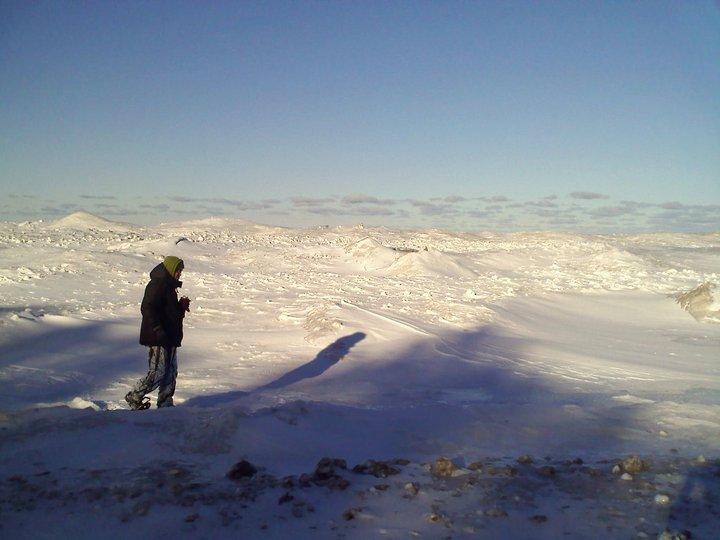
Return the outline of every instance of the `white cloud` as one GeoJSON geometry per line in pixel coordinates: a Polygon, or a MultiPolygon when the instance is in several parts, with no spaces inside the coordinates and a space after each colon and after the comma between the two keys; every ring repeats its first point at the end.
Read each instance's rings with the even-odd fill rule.
{"type": "Polygon", "coordinates": [[[605,206],[590,210],[586,213],[591,216],[597,218],[603,218],[616,217],[625,215],[630,214],[635,214],[638,212],[632,207],[628,206],[624,205],[625,206],[605,206]]]}
{"type": "Polygon", "coordinates": [[[291,200],[292,204],[297,207],[313,207],[317,205],[326,204],[326,203],[335,202],[335,198],[320,198],[298,197],[293,197],[289,200],[291,200]]]}
{"type": "Polygon", "coordinates": [[[600,199],[609,199],[609,196],[603,194],[592,192],[587,192],[582,191],[578,192],[574,192],[570,193],[570,197],[577,199],[589,200],[600,199]]]}
{"type": "Polygon", "coordinates": [[[341,202],[348,205],[363,204],[386,205],[392,205],[397,204],[397,201],[393,199],[380,199],[376,197],[362,194],[352,194],[342,198],[341,202]]]}
{"type": "Polygon", "coordinates": [[[116,200],[116,196],[108,196],[88,195],[80,195],[79,197],[84,199],[95,200],[116,200]]]}

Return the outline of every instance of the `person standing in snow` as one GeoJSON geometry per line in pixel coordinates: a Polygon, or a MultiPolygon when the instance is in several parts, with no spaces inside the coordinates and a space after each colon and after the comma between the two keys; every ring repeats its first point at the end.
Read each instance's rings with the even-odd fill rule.
{"type": "Polygon", "coordinates": [[[181,346],[183,335],[183,321],[185,312],[189,312],[190,301],[186,296],[178,299],[177,289],[183,286],[179,279],[184,268],[184,262],[176,256],[168,256],[150,272],[150,281],[146,287],[141,306],[142,319],[139,344],[149,346],[149,369],[147,375],[138,381],[130,392],[124,398],[133,410],[149,409],[150,401],[144,396],[158,388],[157,408],[172,407],[177,375],[177,347],[181,346]]]}

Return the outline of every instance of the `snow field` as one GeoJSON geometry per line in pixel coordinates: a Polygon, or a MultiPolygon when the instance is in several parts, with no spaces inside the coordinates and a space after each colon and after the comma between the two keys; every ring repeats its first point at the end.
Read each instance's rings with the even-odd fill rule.
{"type": "MultiPolygon", "coordinates": [[[[690,528],[702,537],[718,514],[715,470],[720,442],[720,324],[684,311],[674,297],[718,280],[720,234],[599,236],[545,233],[479,234],[344,227],[292,230],[218,218],[141,229],[81,214],[53,223],[0,223],[0,514],[5,533],[21,538],[24,524],[36,523],[35,534],[51,537],[61,521],[63,534],[89,538],[107,521],[109,537],[125,537],[134,531],[162,533],[284,538],[496,536],[548,538],[567,533],[592,539],[600,526],[609,537],[659,533],[665,526],[690,528]],[[151,268],[168,253],[186,261],[183,290],[193,301],[185,326],[175,411],[127,412],[122,397],[146,368],[145,350],[137,344],[140,299],[151,268]],[[324,486],[283,488],[279,479],[311,472],[324,455],[346,460],[349,466],[371,459],[403,458],[411,461],[384,491],[374,487],[379,481],[343,472],[353,486],[338,493],[324,486]],[[510,477],[474,472],[462,480],[437,479],[423,466],[444,455],[463,468],[478,460],[508,467],[523,453],[535,456],[535,468],[510,477]],[[615,462],[630,454],[644,455],[656,465],[626,484],[610,471],[615,462]],[[257,478],[236,484],[224,475],[242,457],[278,481],[257,478]],[[537,472],[545,457],[560,472],[552,478],[537,472]],[[179,466],[187,470],[187,477],[154,482],[179,466]],[[416,481],[422,486],[417,497],[406,498],[405,484],[416,481]],[[74,506],[70,500],[98,497],[88,506],[74,506]],[[573,469],[563,463],[578,458],[585,463],[573,469]],[[669,492],[669,507],[653,502],[669,492]],[[662,481],[670,473],[679,480],[668,487],[662,481]],[[287,490],[295,502],[277,504],[287,490]],[[360,507],[348,521],[342,515],[360,507]],[[128,494],[142,484],[137,498],[128,494]]],[[[710,300],[698,293],[705,313],[714,310],[713,288],[706,286],[710,300]]]]}

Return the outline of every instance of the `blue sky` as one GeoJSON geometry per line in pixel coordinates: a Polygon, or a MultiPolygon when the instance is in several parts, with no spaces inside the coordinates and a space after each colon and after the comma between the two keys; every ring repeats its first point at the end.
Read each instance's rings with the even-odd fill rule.
{"type": "Polygon", "coordinates": [[[5,196],[0,204],[0,220],[52,218],[80,207],[110,217],[145,223],[219,214],[281,224],[366,223],[417,227],[434,226],[462,229],[677,230],[716,230],[720,229],[720,9],[714,2],[74,2],[4,2],[0,6],[0,179],[5,196]]]}

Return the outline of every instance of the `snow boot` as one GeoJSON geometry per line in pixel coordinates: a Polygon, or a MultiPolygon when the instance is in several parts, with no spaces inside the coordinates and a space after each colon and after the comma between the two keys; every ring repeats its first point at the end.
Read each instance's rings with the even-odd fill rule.
{"type": "Polygon", "coordinates": [[[129,392],[125,397],[125,400],[128,404],[132,410],[145,410],[149,408],[151,404],[148,397],[138,398],[133,392],[129,392]]]}

